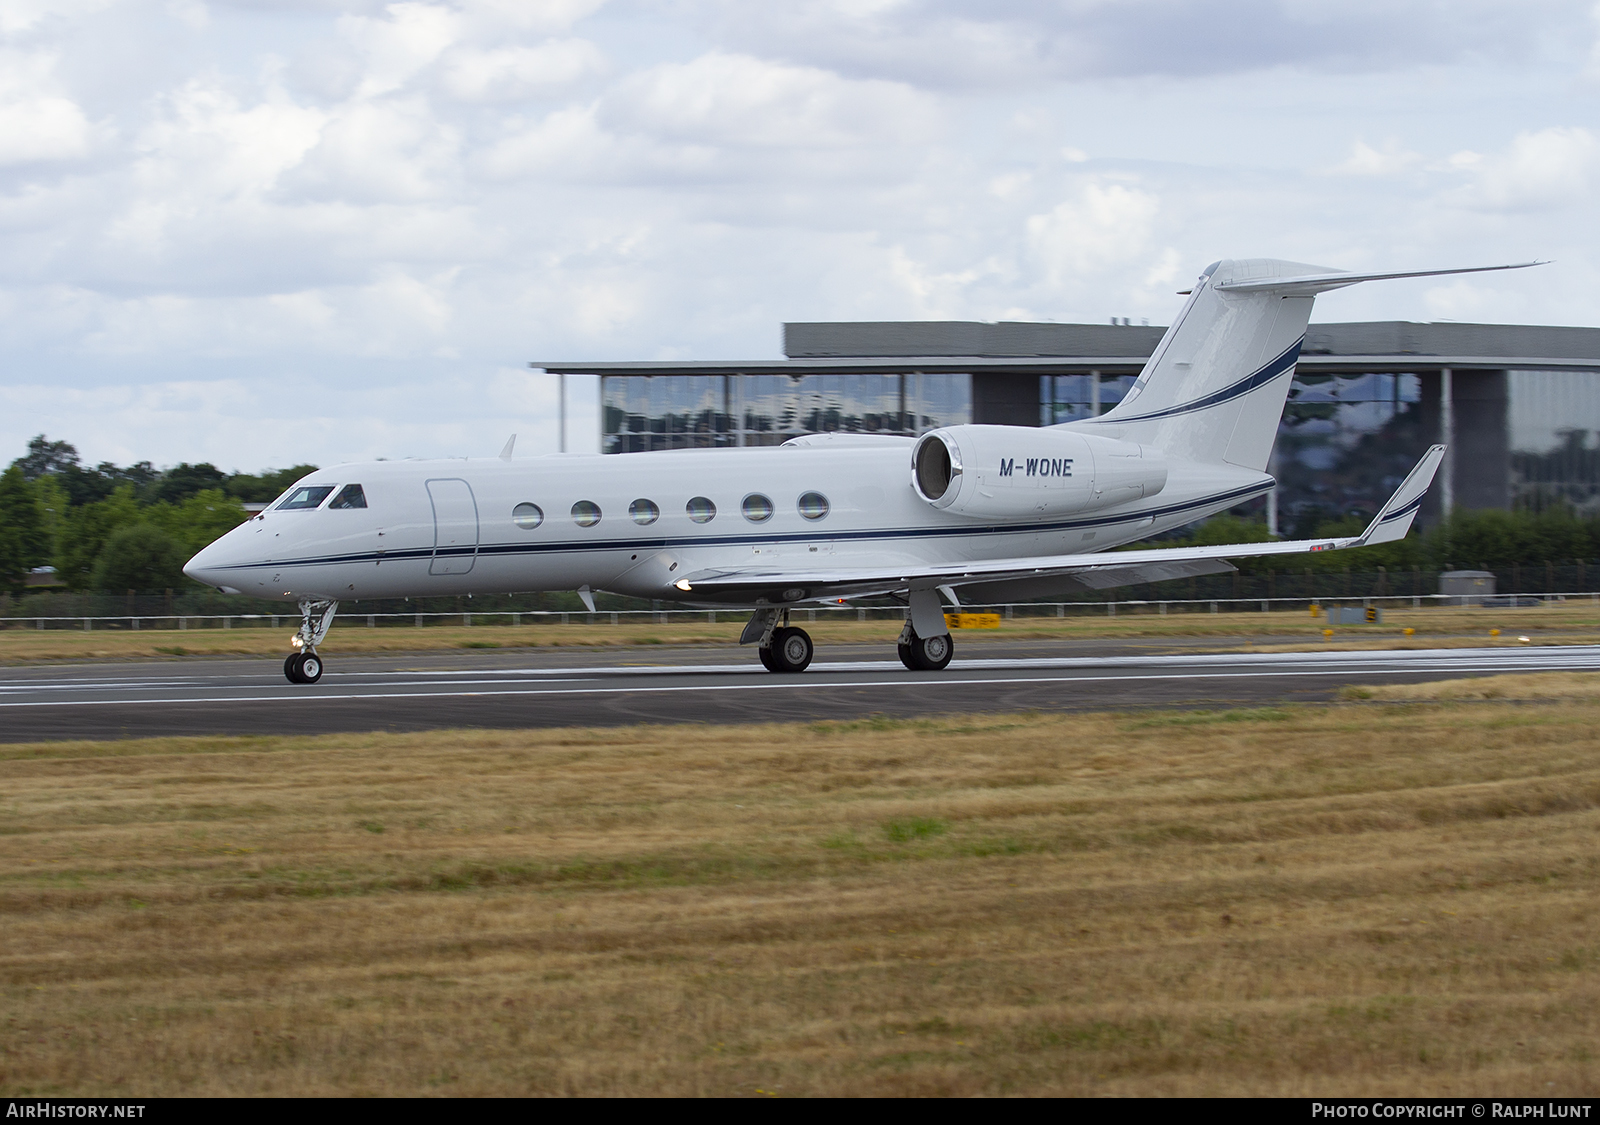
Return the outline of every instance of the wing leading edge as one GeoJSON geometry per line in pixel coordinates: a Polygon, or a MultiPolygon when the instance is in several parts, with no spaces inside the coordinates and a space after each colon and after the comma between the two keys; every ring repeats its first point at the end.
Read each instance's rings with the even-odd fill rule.
{"type": "Polygon", "coordinates": [[[716,568],[690,573],[676,583],[678,589],[718,602],[739,601],[766,604],[789,604],[835,598],[860,597],[935,588],[1070,576],[1096,588],[1228,570],[1227,560],[1337,550],[1395,541],[1405,536],[1444,457],[1445,445],[1431,447],[1360,536],[1352,537],[1060,555],[906,567],[898,569],[844,568],[833,570],[788,570],[753,568],[716,568]]]}

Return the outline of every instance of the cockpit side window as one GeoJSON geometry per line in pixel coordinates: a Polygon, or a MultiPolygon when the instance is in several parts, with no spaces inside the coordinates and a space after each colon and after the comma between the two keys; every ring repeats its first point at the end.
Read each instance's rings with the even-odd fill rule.
{"type": "Polygon", "coordinates": [[[317,508],[334,490],[334,486],[319,486],[299,486],[290,492],[287,499],[277,505],[277,510],[307,510],[317,508]]]}
{"type": "Polygon", "coordinates": [[[366,508],[367,504],[362,486],[358,484],[348,484],[342,488],[329,505],[329,509],[345,509],[366,508]]]}

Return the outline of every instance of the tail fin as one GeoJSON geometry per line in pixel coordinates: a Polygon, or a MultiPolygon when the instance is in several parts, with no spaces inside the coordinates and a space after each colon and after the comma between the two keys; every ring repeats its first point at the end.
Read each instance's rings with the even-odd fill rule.
{"type": "Polygon", "coordinates": [[[1362,281],[1519,268],[1534,264],[1401,273],[1357,274],[1273,259],[1223,260],[1205,269],[1193,288],[1188,301],[1123,401],[1101,418],[1066,424],[1090,432],[1110,430],[1122,439],[1156,447],[1173,457],[1211,464],[1228,464],[1261,472],[1266,469],[1316,294],[1362,281]]]}
{"type": "Polygon", "coordinates": [[[1171,456],[1204,463],[1227,463],[1260,472],[1266,468],[1313,304],[1313,294],[1285,294],[1267,287],[1231,294],[1226,283],[1336,273],[1325,268],[1267,259],[1216,262],[1202,273],[1184,307],[1122,402],[1084,428],[1115,427],[1124,440],[1155,446],[1171,456]]]}

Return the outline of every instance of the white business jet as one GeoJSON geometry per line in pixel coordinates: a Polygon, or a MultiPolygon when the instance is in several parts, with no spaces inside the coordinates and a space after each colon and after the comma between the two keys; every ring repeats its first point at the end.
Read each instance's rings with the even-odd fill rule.
{"type": "Polygon", "coordinates": [[[321,646],[340,600],[575,589],[592,610],[592,590],[753,613],[741,636],[773,673],[803,672],[813,657],[812,639],[788,621],[794,607],[891,596],[908,606],[898,654],[911,670],[943,670],[954,655],[942,601],[1004,601],[1232,571],[1228,559],[1342,549],[1403,539],[1445,453],[1432,446],[1359,537],[1102,553],[1227,509],[1276,486],[1265,471],[1316,294],[1363,281],[1521,268],[1535,263],[1456,270],[1356,274],[1271,259],[1216,262],[1200,275],[1184,307],[1124,399],[1105,415],[1044,428],[955,424],[913,438],[839,434],[797,437],[778,447],[652,452],[618,456],[563,454],[513,460],[511,442],[497,459],[359,462],[316,471],[299,481],[270,507],[199,552],[184,568],[188,575],[223,592],[297,602],[303,620],[284,668],[291,683],[314,683],[322,676],[321,646]]]}

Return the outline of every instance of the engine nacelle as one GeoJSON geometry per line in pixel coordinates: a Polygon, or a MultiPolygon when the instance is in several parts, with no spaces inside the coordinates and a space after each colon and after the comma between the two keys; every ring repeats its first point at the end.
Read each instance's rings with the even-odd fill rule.
{"type": "Polygon", "coordinates": [[[919,439],[912,452],[912,487],[933,507],[976,519],[1022,519],[1103,509],[1160,493],[1167,480],[1165,454],[1151,447],[1066,430],[994,425],[961,425],[930,431],[919,439]]]}

